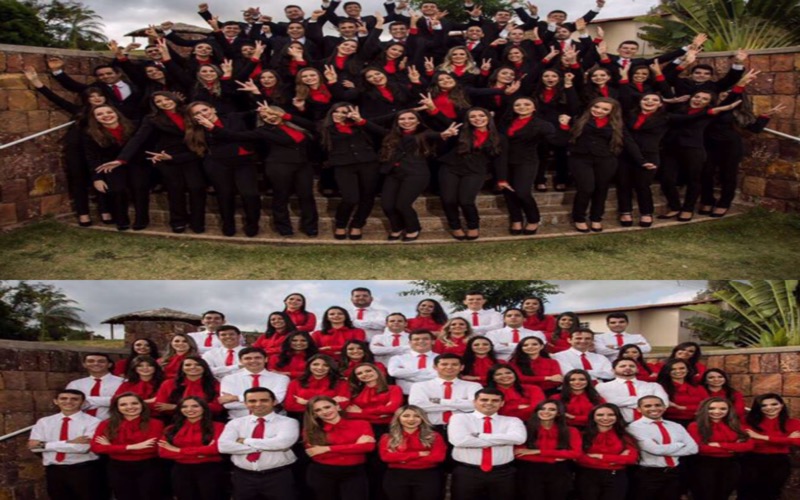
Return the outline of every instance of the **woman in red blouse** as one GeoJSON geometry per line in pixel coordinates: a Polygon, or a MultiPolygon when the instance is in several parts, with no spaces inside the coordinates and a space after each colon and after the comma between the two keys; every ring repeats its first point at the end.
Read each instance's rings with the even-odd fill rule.
{"type": "Polygon", "coordinates": [[[702,355],[700,346],[695,342],[684,342],[676,346],[672,351],[669,360],[678,359],[685,361],[690,371],[690,377],[694,383],[699,383],[706,369],[705,365],[699,361],[702,355]]]}
{"type": "Polygon", "coordinates": [[[546,399],[543,391],[537,386],[523,386],[515,370],[510,366],[498,364],[488,370],[486,387],[495,388],[504,393],[504,403],[499,412],[500,415],[511,416],[527,421],[532,415],[536,406],[546,399]]]}
{"type": "Polygon", "coordinates": [[[388,375],[386,368],[382,363],[376,362],[374,356],[370,350],[368,342],[357,340],[349,340],[344,345],[339,365],[342,378],[347,380],[356,366],[363,363],[370,363],[374,365],[381,371],[384,377],[388,375]]]}
{"type": "Polygon", "coordinates": [[[758,395],[753,401],[751,409],[747,416],[746,431],[753,441],[754,447],[752,453],[746,453],[742,458],[742,474],[738,489],[737,500],[776,500],[780,498],[782,491],[791,471],[790,455],[791,447],[800,447],[800,420],[790,417],[784,401],[780,395],[773,393],[758,395]]]}
{"type": "Polygon", "coordinates": [[[311,332],[315,330],[317,320],[315,314],[306,310],[306,300],[305,296],[299,293],[290,293],[284,300],[285,308],[283,312],[289,316],[296,327],[296,330],[301,331],[311,332]]]}
{"type": "Polygon", "coordinates": [[[306,332],[297,332],[288,336],[282,344],[280,353],[273,355],[269,358],[268,366],[268,370],[288,376],[293,379],[299,378],[305,371],[306,360],[311,357],[317,354],[317,349],[315,344],[310,335],[306,332]]]}
{"type": "Polygon", "coordinates": [[[222,413],[223,407],[216,401],[219,396],[220,384],[213,375],[206,361],[198,356],[188,356],[182,362],[179,374],[176,378],[166,380],[156,393],[154,407],[160,414],[172,416],[177,408],[178,402],[185,397],[192,396],[204,399],[209,406],[212,413],[217,415],[222,413]]]}
{"type": "Polygon", "coordinates": [[[545,315],[545,308],[541,298],[537,297],[529,297],[524,300],[522,304],[522,309],[525,315],[524,328],[545,333],[547,338],[551,337],[556,327],[556,321],[554,317],[549,315],[545,315]]]}
{"type": "Polygon", "coordinates": [[[364,331],[359,328],[355,328],[351,320],[348,312],[343,308],[336,306],[332,306],[326,310],[321,325],[322,329],[314,332],[312,337],[320,353],[329,355],[333,357],[338,357],[346,341],[355,339],[358,340],[366,341],[366,336],[364,331]]]}
{"type": "Polygon", "coordinates": [[[160,358],[157,344],[150,339],[142,338],[134,341],[131,347],[129,355],[125,358],[114,363],[112,374],[125,378],[127,378],[128,374],[128,368],[135,357],[146,355],[156,359],[160,358]]]}
{"type": "Polygon", "coordinates": [[[157,361],[148,355],[143,355],[135,357],[131,362],[128,377],[119,387],[116,392],[115,396],[128,392],[132,392],[140,396],[151,408],[152,414],[152,405],[155,401],[155,397],[158,390],[164,379],[164,373],[157,361]]]}
{"type": "Polygon", "coordinates": [[[375,439],[369,422],[342,418],[340,406],[334,400],[326,396],[316,396],[309,401],[304,418],[304,426],[303,435],[306,452],[312,461],[307,470],[307,482],[313,490],[317,500],[368,500],[368,481],[364,466],[367,459],[367,454],[375,450],[375,439]]]}
{"type": "Polygon", "coordinates": [[[590,413],[588,423],[583,435],[582,451],[577,461],[576,485],[579,500],[626,499],[628,483],[626,468],[637,463],[639,455],[636,443],[625,431],[626,423],[617,405],[607,403],[596,406],[590,413]]]}
{"type": "Polygon", "coordinates": [[[669,406],[664,415],[664,419],[675,421],[686,427],[694,420],[698,409],[703,400],[709,397],[705,388],[694,383],[688,363],[680,359],[673,359],[666,362],[659,374],[657,381],[669,395],[669,406]]]}
{"type": "Polygon", "coordinates": [[[566,423],[564,406],[560,402],[551,400],[539,403],[530,419],[526,422],[527,440],[524,444],[515,446],[519,498],[546,498],[550,500],[566,500],[571,489],[572,482],[571,465],[569,461],[577,459],[581,451],[581,440],[580,433],[566,423]]]}
{"type": "Polygon", "coordinates": [[[198,349],[194,339],[187,335],[181,333],[175,333],[172,337],[169,342],[165,355],[157,360],[164,370],[166,378],[170,379],[176,377],[179,371],[181,363],[185,357],[194,355],[195,356],[199,355],[198,349]]]}
{"type": "Polygon", "coordinates": [[[408,320],[407,328],[408,332],[412,332],[416,330],[427,330],[437,335],[441,332],[448,320],[447,315],[439,302],[432,299],[424,299],[418,303],[416,308],[417,316],[408,320]]]}
{"type": "Polygon", "coordinates": [[[280,353],[281,347],[289,334],[298,330],[289,315],[284,312],[274,312],[269,315],[268,319],[266,332],[253,342],[252,347],[258,347],[264,350],[269,357],[280,353]]]}
{"type": "Polygon", "coordinates": [[[552,394],[558,391],[563,380],[559,363],[551,358],[545,350],[545,345],[539,337],[531,336],[523,339],[517,346],[509,361],[512,366],[517,370],[522,384],[528,387],[534,386],[539,388],[547,394],[552,394]]]}
{"type": "Polygon", "coordinates": [[[565,406],[567,423],[572,426],[583,428],[588,424],[588,418],[589,414],[594,407],[606,402],[595,389],[590,375],[586,370],[576,369],[568,372],[564,377],[564,382],[560,393],[552,396],[552,399],[561,401],[565,406]]]}
{"type": "Polygon", "coordinates": [[[289,384],[284,402],[285,409],[294,418],[301,418],[310,399],[315,396],[327,396],[333,399],[339,404],[344,405],[349,400],[347,383],[341,380],[334,362],[329,356],[322,354],[317,354],[308,359],[303,375],[296,379],[292,380],[289,384]]]}
{"type": "Polygon", "coordinates": [[[710,397],[717,397],[727,399],[732,402],[734,410],[739,418],[740,423],[745,421],[746,411],[745,403],[743,394],[730,386],[729,378],[726,372],[720,369],[714,368],[705,371],[702,380],[702,384],[707,391],[710,397]]]}
{"type": "Polygon", "coordinates": [[[177,500],[224,500],[228,498],[227,486],[228,480],[221,456],[217,448],[217,441],[224,428],[224,424],[212,421],[212,416],[208,406],[204,399],[193,396],[189,396],[179,401],[174,424],[167,427],[158,445],[159,457],[176,461],[171,470],[172,490],[177,500]]]}
{"type": "Polygon", "coordinates": [[[693,458],[689,473],[689,489],[694,500],[709,500],[728,499],[735,489],[740,470],[738,454],[752,451],[754,444],[746,431],[742,429],[738,417],[727,399],[719,397],[713,397],[704,401],[697,412],[697,419],[688,426],[688,432],[698,445],[699,455],[693,458]]]}
{"type": "Polygon", "coordinates": [[[580,322],[577,314],[570,312],[566,312],[558,315],[556,319],[556,327],[552,335],[547,337],[548,339],[547,352],[551,354],[567,350],[572,346],[568,342],[572,332],[576,331],[580,326],[580,322]]]}
{"type": "Polygon", "coordinates": [[[377,437],[385,433],[394,413],[403,404],[403,396],[401,388],[395,385],[388,385],[384,374],[374,363],[361,363],[356,366],[349,377],[350,397],[350,402],[345,409],[347,418],[365,420],[373,424],[373,431],[377,437]]]}
{"type": "Polygon", "coordinates": [[[462,356],[464,367],[460,376],[461,379],[480,383],[484,386],[487,382],[489,369],[499,363],[504,364],[504,362],[498,359],[495,354],[492,341],[482,336],[474,336],[467,343],[466,350],[462,356]]]}
{"type": "Polygon", "coordinates": [[[115,398],[112,402],[109,419],[101,422],[97,428],[91,443],[91,452],[108,455],[108,479],[115,498],[122,500],[150,500],[161,497],[166,482],[158,459],[157,442],[165,429],[162,422],[150,417],[149,409],[141,398],[133,393],[124,393],[115,398]]]}
{"type": "Polygon", "coordinates": [[[635,361],[637,366],[637,379],[648,382],[656,382],[659,373],[664,363],[649,363],[645,361],[644,356],[639,346],[635,344],[626,344],[621,347],[619,351],[618,359],[631,359],[635,361]]]}
{"type": "Polygon", "coordinates": [[[442,436],[434,431],[424,410],[416,406],[407,405],[398,409],[392,418],[389,432],[381,437],[378,447],[381,459],[389,465],[384,477],[384,491],[388,500],[440,500],[443,489],[443,474],[440,466],[446,458],[447,448],[442,436]]]}
{"type": "Polygon", "coordinates": [[[438,354],[450,353],[455,354],[463,357],[467,348],[467,342],[474,336],[474,332],[468,321],[462,318],[451,318],[442,329],[442,334],[435,342],[432,350],[438,354]]]}

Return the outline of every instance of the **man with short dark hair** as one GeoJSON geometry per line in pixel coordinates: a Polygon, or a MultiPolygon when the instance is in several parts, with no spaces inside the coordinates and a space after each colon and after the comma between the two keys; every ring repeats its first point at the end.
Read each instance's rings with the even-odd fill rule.
{"type": "Polygon", "coordinates": [[[652,349],[649,343],[645,337],[639,334],[626,333],[629,323],[629,319],[627,314],[623,312],[615,312],[607,315],[606,319],[607,325],[610,331],[602,334],[595,334],[594,340],[596,353],[606,356],[611,361],[615,360],[619,356],[621,347],[628,344],[633,344],[638,346],[643,354],[649,353],[652,349]]]}
{"type": "Polygon", "coordinates": [[[636,378],[637,372],[637,365],[633,359],[616,359],[612,364],[615,376],[614,380],[598,384],[595,388],[605,401],[617,405],[620,409],[626,421],[631,422],[641,418],[641,414],[638,409],[638,401],[645,396],[657,396],[669,406],[669,400],[668,395],[661,385],[653,382],[640,381],[636,378]]]}
{"type": "Polygon", "coordinates": [[[474,332],[481,335],[491,331],[503,328],[503,318],[501,314],[493,309],[484,309],[486,302],[483,292],[475,290],[466,292],[463,303],[467,309],[454,313],[451,318],[459,317],[464,319],[470,323],[474,332]]]}
{"type": "Polygon", "coordinates": [[[261,348],[253,347],[247,347],[239,351],[239,359],[243,369],[227,376],[221,381],[218,402],[226,407],[231,419],[246,416],[247,412],[244,397],[245,391],[250,388],[263,387],[270,389],[275,396],[275,403],[280,404],[284,400],[290,380],[287,376],[271,372],[266,370],[266,354],[261,348]]]}
{"type": "Polygon", "coordinates": [[[434,367],[438,376],[433,379],[412,384],[409,393],[409,404],[418,406],[426,411],[431,423],[435,426],[443,426],[448,424],[452,416],[461,413],[468,413],[474,411],[473,403],[476,392],[483,388],[479,383],[462,380],[459,376],[464,367],[461,357],[455,354],[439,354],[434,360],[434,367]]]}
{"type": "Polygon", "coordinates": [[[230,325],[222,325],[216,329],[216,335],[221,343],[221,346],[208,350],[201,356],[208,364],[212,372],[217,379],[221,380],[226,376],[241,370],[238,353],[246,347],[241,345],[241,332],[236,326],[230,325]]]}
{"type": "Polygon", "coordinates": [[[105,353],[86,353],[83,357],[83,366],[90,376],[72,381],[65,388],[80,391],[86,396],[82,407],[84,412],[101,420],[108,418],[111,401],[113,396],[124,380],[112,374],[111,370],[113,363],[109,355],[105,353]]]}
{"type": "Polygon", "coordinates": [[[370,289],[362,287],[352,289],[350,298],[352,306],[349,310],[354,327],[363,329],[368,342],[375,336],[383,332],[384,330],[386,318],[389,312],[382,309],[371,307],[374,300],[370,289]]]}
{"type": "Polygon", "coordinates": [[[198,351],[201,356],[211,349],[220,347],[222,344],[216,333],[217,329],[225,323],[225,315],[219,311],[209,310],[202,314],[201,318],[202,330],[195,332],[190,332],[188,335],[194,339],[198,347],[198,351]]]}
{"type": "Polygon", "coordinates": [[[553,354],[552,358],[558,361],[563,375],[574,369],[582,369],[588,372],[595,381],[609,380],[614,378],[614,374],[610,362],[605,356],[592,352],[594,332],[590,329],[586,328],[581,328],[571,333],[568,341],[572,348],[553,354]]]}
{"type": "Polygon", "coordinates": [[[404,394],[408,395],[413,384],[435,378],[437,374],[434,363],[435,354],[432,350],[434,335],[428,331],[414,331],[408,335],[410,352],[391,357],[387,368],[388,374],[396,379],[396,384],[403,389],[404,394]]]}

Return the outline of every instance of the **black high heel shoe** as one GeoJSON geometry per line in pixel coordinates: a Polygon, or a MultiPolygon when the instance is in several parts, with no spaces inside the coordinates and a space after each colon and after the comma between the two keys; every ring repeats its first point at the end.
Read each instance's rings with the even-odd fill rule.
{"type": "Polygon", "coordinates": [[[538,225],[537,228],[533,229],[529,229],[525,228],[522,230],[522,234],[525,235],[533,235],[537,234],[538,230],[538,225]]]}
{"type": "Polygon", "coordinates": [[[676,211],[675,213],[671,213],[663,214],[657,216],[657,219],[662,220],[674,219],[677,218],[680,212],[676,211]]]}
{"type": "Polygon", "coordinates": [[[651,220],[649,221],[645,221],[640,218],[639,225],[640,227],[647,228],[651,227],[653,223],[652,216],[648,216],[646,217],[650,217],[651,220]]]}
{"type": "Polygon", "coordinates": [[[413,236],[409,236],[406,234],[403,235],[402,240],[404,242],[412,242],[418,240],[419,237],[421,233],[421,230],[420,230],[416,232],[417,234],[413,236]]]}
{"type": "Polygon", "coordinates": [[[714,209],[710,206],[707,207],[709,207],[708,209],[704,208],[700,207],[702,208],[696,212],[700,215],[711,215],[712,213],[712,209],[714,209]]]}
{"type": "Polygon", "coordinates": [[[630,227],[633,225],[633,221],[632,214],[628,213],[623,213],[619,215],[618,221],[622,227],[630,227]],[[631,220],[622,220],[623,215],[624,216],[631,217],[631,220]]]}
{"type": "Polygon", "coordinates": [[[396,235],[389,233],[387,236],[387,240],[390,241],[399,241],[403,237],[403,233],[401,232],[396,235]]]}
{"type": "Polygon", "coordinates": [[[361,240],[363,236],[363,232],[358,234],[353,234],[352,231],[354,229],[351,229],[347,236],[349,240],[361,240]]]}
{"type": "Polygon", "coordinates": [[[680,222],[687,222],[692,220],[694,215],[693,213],[689,212],[690,215],[687,217],[683,217],[679,214],[676,219],[680,222]]]}
{"type": "Polygon", "coordinates": [[[512,228],[509,228],[509,234],[512,235],[519,235],[523,234],[523,230],[520,228],[516,229],[512,228]]]}

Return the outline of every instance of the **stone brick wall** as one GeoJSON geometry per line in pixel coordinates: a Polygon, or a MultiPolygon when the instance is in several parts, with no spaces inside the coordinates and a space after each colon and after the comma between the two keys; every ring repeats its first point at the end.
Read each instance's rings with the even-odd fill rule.
{"type": "Polygon", "coordinates": [[[197,331],[197,326],[189,323],[178,321],[127,321],[124,323],[125,331],[125,345],[130,346],[136,339],[145,338],[153,340],[159,346],[160,352],[164,352],[167,344],[172,335],[176,333],[188,333],[197,331]]]}

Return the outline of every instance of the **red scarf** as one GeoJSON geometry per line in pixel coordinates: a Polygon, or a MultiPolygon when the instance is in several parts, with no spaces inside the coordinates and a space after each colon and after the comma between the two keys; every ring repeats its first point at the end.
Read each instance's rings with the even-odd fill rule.
{"type": "Polygon", "coordinates": [[[688,114],[691,115],[693,115],[701,113],[705,111],[707,109],[705,108],[691,108],[691,106],[688,110],[688,114]]]}
{"type": "Polygon", "coordinates": [[[455,119],[457,115],[455,107],[453,103],[449,97],[449,92],[443,91],[433,99],[436,106],[443,115],[451,119],[455,119]]]}
{"type": "Polygon", "coordinates": [[[609,120],[608,116],[603,118],[593,118],[594,122],[597,127],[598,128],[602,128],[609,124],[609,120]]]}
{"type": "Polygon", "coordinates": [[[508,130],[507,135],[512,138],[515,134],[515,133],[525,127],[532,119],[533,115],[526,118],[515,118],[512,122],[508,130]]]}
{"type": "Polygon", "coordinates": [[[394,101],[394,97],[390,90],[386,87],[385,86],[381,87],[376,87],[377,89],[384,98],[388,101],[393,103],[394,101]]]}
{"type": "Polygon", "coordinates": [[[396,60],[391,60],[387,59],[386,63],[385,63],[383,68],[386,73],[391,74],[395,74],[397,71],[397,64],[396,60]]]}
{"type": "Polygon", "coordinates": [[[348,60],[349,56],[337,56],[339,55],[335,56],[334,64],[336,68],[340,70],[344,70],[344,67],[348,60]]]}
{"type": "Polygon", "coordinates": [[[601,95],[605,97],[609,97],[609,93],[608,86],[601,86],[603,87],[598,87],[598,90],[601,95]]]}
{"type": "Polygon", "coordinates": [[[650,116],[652,116],[652,113],[648,113],[640,112],[637,117],[636,121],[633,126],[634,131],[635,130],[639,130],[650,116]]]}
{"type": "Polygon", "coordinates": [[[307,62],[303,61],[299,62],[293,59],[289,62],[289,67],[290,73],[294,76],[296,76],[300,69],[301,69],[307,66],[307,62]]]}
{"type": "Polygon", "coordinates": [[[483,131],[476,129],[473,132],[473,149],[480,149],[483,144],[487,141],[489,134],[489,130],[483,131]]]}
{"type": "Polygon", "coordinates": [[[453,72],[457,77],[461,77],[464,74],[466,66],[464,65],[453,65],[453,72]]]}
{"type": "Polygon", "coordinates": [[[310,88],[310,97],[313,101],[321,103],[326,104],[330,103],[331,99],[331,94],[327,87],[322,83],[317,90],[310,88]]]}
{"type": "Polygon", "coordinates": [[[115,128],[105,128],[113,137],[116,143],[121,145],[123,142],[124,130],[122,126],[118,124],[115,128]]]}
{"type": "Polygon", "coordinates": [[[336,123],[335,126],[336,128],[340,133],[352,135],[353,134],[353,130],[351,125],[344,124],[340,123],[336,123]]]}
{"type": "Polygon", "coordinates": [[[289,126],[285,124],[282,124],[277,127],[290,136],[295,143],[299,144],[304,141],[306,137],[304,133],[289,126]]]}
{"type": "Polygon", "coordinates": [[[554,99],[556,90],[555,91],[555,87],[545,87],[543,90],[542,97],[545,103],[549,103],[554,99]]]}
{"type": "Polygon", "coordinates": [[[182,115],[173,111],[169,111],[165,110],[165,113],[170,120],[182,131],[185,131],[185,125],[184,120],[182,115]]]}

